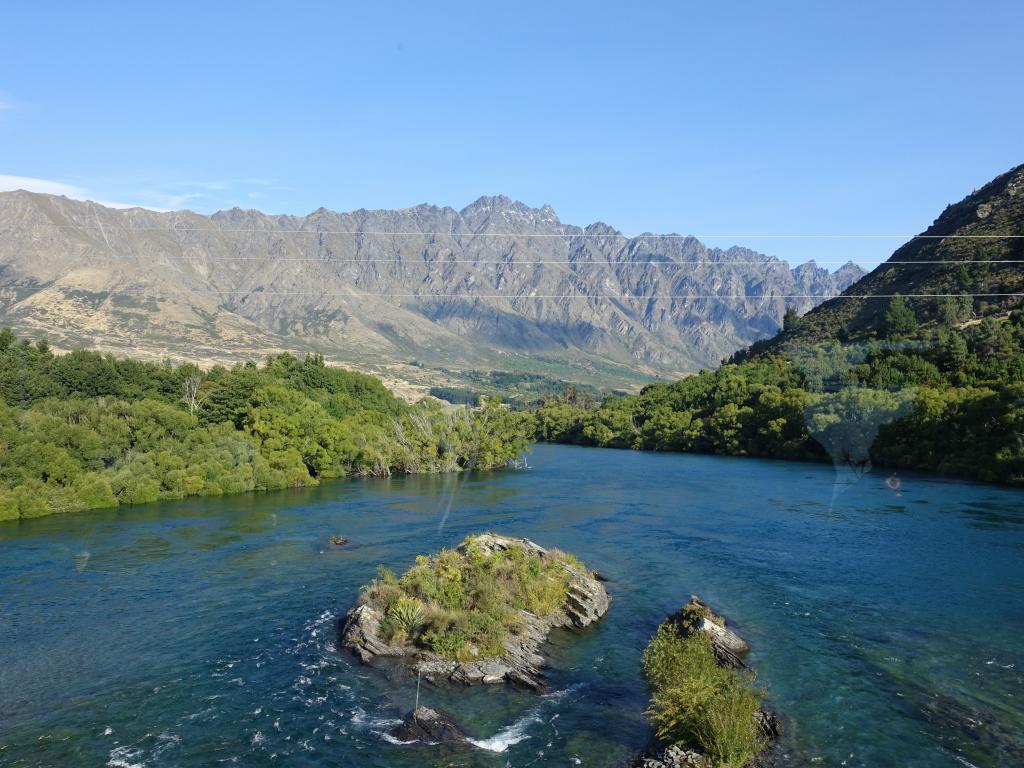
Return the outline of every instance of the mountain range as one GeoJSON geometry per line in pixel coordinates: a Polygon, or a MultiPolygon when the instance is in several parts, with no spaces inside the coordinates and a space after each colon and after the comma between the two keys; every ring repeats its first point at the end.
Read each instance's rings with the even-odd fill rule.
{"type": "Polygon", "coordinates": [[[630,387],[652,378],[676,376],[717,364],[736,350],[778,331],[788,304],[801,313],[852,285],[864,271],[850,262],[833,273],[811,262],[792,268],[782,260],[743,248],[711,249],[693,237],[646,234],[631,238],[601,222],[583,228],[562,223],[550,207],[533,208],[503,196],[481,198],[461,210],[425,205],[399,210],[315,211],[307,216],[272,215],[236,208],[207,216],[188,211],[160,212],[140,208],[120,209],[44,194],[17,191],[0,194],[0,322],[64,348],[83,346],[136,356],[229,362],[282,350],[323,352],[330,360],[407,379],[470,370],[526,371],[562,379],[630,387]]]}

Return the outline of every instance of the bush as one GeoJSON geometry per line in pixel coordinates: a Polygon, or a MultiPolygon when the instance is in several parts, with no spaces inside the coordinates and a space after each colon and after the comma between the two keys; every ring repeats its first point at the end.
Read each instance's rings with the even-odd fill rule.
{"type": "Polygon", "coordinates": [[[723,667],[717,663],[708,638],[702,631],[683,638],[672,624],[666,623],[660,628],[643,654],[643,668],[653,690],[652,701],[648,713],[654,722],[658,736],[669,743],[698,748],[707,754],[716,767],[739,768],[765,748],[765,741],[760,732],[756,717],[760,709],[761,694],[755,687],[752,675],[723,667]]]}
{"type": "Polygon", "coordinates": [[[20,518],[19,503],[17,494],[13,491],[2,490],[0,493],[0,521],[16,520],[20,518]]]}
{"type": "Polygon", "coordinates": [[[389,641],[403,640],[411,636],[422,623],[424,618],[424,604],[418,599],[400,596],[392,601],[387,610],[385,618],[386,625],[385,630],[385,635],[389,641]]]}

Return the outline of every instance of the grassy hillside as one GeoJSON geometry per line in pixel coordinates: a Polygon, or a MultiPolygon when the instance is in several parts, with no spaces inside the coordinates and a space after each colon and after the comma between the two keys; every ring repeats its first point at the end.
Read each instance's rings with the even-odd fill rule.
{"type": "Polygon", "coordinates": [[[1024,306],[1024,164],[1004,173],[943,212],[930,227],[897,250],[890,259],[852,285],[837,298],[817,306],[777,336],[754,344],[734,357],[737,362],[759,354],[783,352],[787,347],[826,343],[836,340],[845,343],[887,338],[891,329],[886,317],[890,298],[899,293],[925,334],[988,317],[1004,317],[1012,310],[1024,306]]]}

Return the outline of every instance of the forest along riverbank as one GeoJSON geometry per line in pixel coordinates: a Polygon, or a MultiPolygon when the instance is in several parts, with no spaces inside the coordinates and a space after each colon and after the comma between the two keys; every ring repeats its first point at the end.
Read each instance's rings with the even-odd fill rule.
{"type": "Polygon", "coordinates": [[[0,437],[9,455],[0,465],[0,521],[182,498],[315,485],[324,480],[342,477],[486,470],[517,465],[528,443],[530,417],[514,413],[487,399],[478,409],[448,408],[430,398],[412,406],[398,399],[375,377],[327,365],[318,354],[299,359],[286,353],[270,357],[261,367],[251,363],[201,370],[193,364],[155,364],[82,350],[55,356],[44,340],[35,344],[0,330],[0,437]]]}

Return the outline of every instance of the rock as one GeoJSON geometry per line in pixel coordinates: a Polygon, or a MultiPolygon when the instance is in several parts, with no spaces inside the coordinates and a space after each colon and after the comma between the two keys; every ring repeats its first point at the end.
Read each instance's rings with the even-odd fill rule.
{"type": "MultiPolygon", "coordinates": [[[[506,551],[514,544],[523,546],[528,553],[542,558],[547,554],[547,550],[534,542],[526,538],[519,538],[507,537],[489,533],[485,533],[474,536],[474,545],[479,547],[486,555],[498,551],[506,551]]],[[[457,550],[464,553],[467,547],[461,543],[457,550]]]]}
{"type": "Polygon", "coordinates": [[[574,578],[568,591],[566,611],[570,620],[575,627],[582,628],[594,623],[606,613],[609,607],[609,596],[599,580],[588,574],[579,573],[578,570],[569,568],[574,578]]]}
{"type": "Polygon", "coordinates": [[[777,713],[769,710],[760,710],[756,716],[760,733],[770,742],[776,741],[784,734],[784,728],[782,720],[777,713]]]}
{"type": "Polygon", "coordinates": [[[695,750],[686,749],[676,746],[671,746],[653,756],[644,756],[630,764],[630,768],[712,768],[712,763],[706,756],[695,750]]]}
{"type": "Polygon", "coordinates": [[[730,651],[737,654],[744,654],[750,651],[750,647],[747,642],[730,630],[706,618],[702,618],[697,623],[697,629],[708,634],[712,638],[712,642],[723,646],[730,651]]]}
{"type": "Polygon", "coordinates": [[[342,646],[348,648],[357,654],[363,662],[367,663],[377,657],[400,657],[406,653],[404,648],[386,643],[380,636],[380,623],[383,617],[369,605],[362,604],[355,607],[339,622],[339,635],[342,646]]]}
{"type": "Polygon", "coordinates": [[[719,663],[734,668],[744,668],[745,664],[742,657],[751,650],[749,644],[733,631],[727,628],[725,618],[715,613],[698,596],[691,596],[690,601],[669,618],[683,636],[689,636],[696,632],[703,632],[710,637],[713,651],[719,663]]]}
{"type": "MultiPolygon", "coordinates": [[[[509,683],[532,690],[543,690],[541,671],[545,664],[541,649],[553,628],[579,630],[597,622],[607,611],[611,602],[606,590],[593,573],[565,564],[571,578],[565,603],[561,611],[542,617],[521,610],[521,626],[518,632],[507,637],[504,643],[504,653],[499,657],[456,661],[443,658],[425,649],[411,645],[397,646],[385,642],[381,636],[380,627],[383,616],[368,604],[356,605],[339,623],[340,645],[355,653],[365,664],[381,657],[399,657],[413,671],[433,682],[444,680],[457,684],[470,685],[509,683]]],[[[487,553],[507,550],[514,545],[522,546],[528,554],[541,558],[548,557],[548,551],[529,539],[508,537],[487,533],[474,537],[474,544],[487,553]]]]}
{"type": "Polygon", "coordinates": [[[465,736],[451,717],[444,713],[428,707],[418,707],[403,718],[403,722],[391,731],[391,736],[404,742],[417,741],[427,744],[440,746],[448,750],[467,749],[470,745],[465,736]]]}

